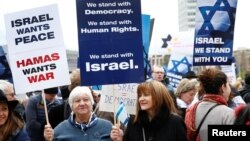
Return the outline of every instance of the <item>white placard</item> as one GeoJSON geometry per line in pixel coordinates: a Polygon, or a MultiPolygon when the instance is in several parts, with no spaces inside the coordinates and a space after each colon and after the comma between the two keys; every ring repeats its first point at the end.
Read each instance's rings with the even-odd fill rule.
{"type": "Polygon", "coordinates": [[[6,28],[8,47],[7,52],[12,73],[14,83],[15,93],[20,94],[28,92],[42,89],[70,84],[69,73],[66,54],[66,48],[64,45],[61,29],[60,20],[57,5],[55,4],[38,8],[12,13],[5,15],[5,22],[6,28]]]}
{"type": "Polygon", "coordinates": [[[63,40],[60,22],[57,5],[53,3],[53,5],[46,6],[17,12],[13,13],[6,14],[5,17],[6,36],[8,45],[8,52],[9,54],[13,54],[23,52],[34,50],[38,50],[43,48],[47,48],[49,46],[55,46],[64,45],[63,40]]]}
{"type": "Polygon", "coordinates": [[[127,113],[134,115],[135,115],[136,111],[137,92],[138,83],[128,83],[126,84],[107,85],[103,85],[102,87],[101,94],[100,106],[99,110],[102,111],[113,112],[117,110],[113,108],[118,108],[119,104],[120,99],[121,100],[123,101],[127,111],[127,113]],[[115,101],[115,105],[114,107],[114,103],[115,101]]]}
{"type": "Polygon", "coordinates": [[[58,86],[66,85],[70,84],[68,64],[67,63],[65,49],[64,51],[62,47],[58,47],[54,48],[49,48],[41,50],[24,53],[17,56],[12,56],[10,60],[12,74],[13,76],[15,91],[17,94],[22,93],[28,92],[36,90],[40,90],[46,88],[58,86]]]}

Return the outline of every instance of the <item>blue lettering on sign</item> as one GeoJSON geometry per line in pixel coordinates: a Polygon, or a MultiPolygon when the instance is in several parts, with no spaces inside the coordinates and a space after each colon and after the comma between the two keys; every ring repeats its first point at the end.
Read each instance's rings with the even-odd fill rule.
{"type": "Polygon", "coordinates": [[[132,84],[119,84],[118,87],[118,91],[126,92],[133,93],[135,92],[136,85],[132,84]]]}

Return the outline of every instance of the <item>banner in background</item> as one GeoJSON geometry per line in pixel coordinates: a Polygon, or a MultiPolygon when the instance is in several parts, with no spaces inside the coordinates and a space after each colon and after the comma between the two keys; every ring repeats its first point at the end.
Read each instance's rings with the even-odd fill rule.
{"type": "Polygon", "coordinates": [[[231,65],[232,61],[233,44],[234,30],[236,10],[237,4],[237,0],[197,0],[196,19],[195,30],[194,47],[193,66],[218,65],[231,65]]]}
{"type": "Polygon", "coordinates": [[[128,0],[108,0],[110,1],[102,0],[77,0],[76,4],[77,10],[78,37],[79,49],[79,59],[81,74],[82,85],[95,85],[110,84],[133,83],[144,81],[143,50],[141,24],[141,8],[140,1],[128,0]]]}
{"type": "Polygon", "coordinates": [[[150,39],[150,27],[151,29],[150,23],[151,25],[150,15],[142,14],[142,36],[144,51],[144,67],[146,67],[147,63],[149,49],[150,39]]]}
{"type": "MultiPolygon", "coordinates": [[[[151,70],[150,67],[151,69],[150,63],[148,59],[149,46],[150,42],[150,36],[151,32],[150,34],[151,27],[152,29],[150,15],[142,14],[142,33],[143,47],[144,51],[143,49],[144,61],[144,75],[146,76],[145,78],[151,74],[151,70]],[[148,75],[148,71],[150,72],[148,75]]],[[[101,90],[102,85],[96,85],[92,86],[92,89],[99,90],[101,90]]]]}
{"type": "Polygon", "coordinates": [[[151,73],[151,67],[150,62],[148,58],[149,58],[149,48],[151,35],[152,33],[151,34],[152,29],[150,28],[153,28],[153,24],[152,26],[151,23],[150,15],[144,14],[142,14],[142,31],[143,43],[143,47],[144,51],[143,49],[144,61],[144,75],[146,80],[150,75],[151,73]]]}
{"type": "Polygon", "coordinates": [[[231,65],[222,65],[221,67],[221,71],[225,73],[227,76],[230,83],[230,84],[234,84],[236,81],[237,80],[236,75],[236,67],[235,60],[233,57],[233,61],[231,65]]]}
{"type": "Polygon", "coordinates": [[[102,88],[101,93],[100,106],[99,110],[101,111],[114,112],[114,109],[117,109],[122,101],[124,105],[125,105],[127,113],[135,115],[136,111],[137,90],[137,88],[139,84],[135,83],[128,83],[126,84],[108,85],[103,85],[102,88]]]}
{"type": "Polygon", "coordinates": [[[170,34],[172,39],[170,41],[166,42],[164,42],[168,44],[167,50],[168,49],[171,54],[171,56],[170,56],[167,68],[167,72],[166,74],[169,79],[170,85],[171,85],[175,88],[177,88],[177,86],[185,74],[189,71],[193,70],[192,63],[193,65],[193,59],[192,61],[193,53],[193,43],[194,33],[190,31],[186,31],[188,32],[182,32],[174,33],[170,34]]]}
{"type": "Polygon", "coordinates": [[[171,85],[175,88],[177,88],[177,86],[183,77],[186,73],[192,70],[192,56],[185,53],[186,54],[177,53],[181,50],[186,50],[186,48],[180,47],[182,48],[178,48],[174,49],[174,50],[171,56],[170,55],[170,60],[168,65],[167,76],[169,79],[170,85],[171,85]]]}
{"type": "Polygon", "coordinates": [[[27,10],[19,12],[12,13],[5,15],[5,19],[6,31],[8,46],[7,52],[12,73],[15,91],[18,95],[24,93],[37,90],[42,90],[42,89],[70,84],[68,64],[67,65],[66,49],[63,41],[59,16],[57,6],[56,4],[27,10]]]}

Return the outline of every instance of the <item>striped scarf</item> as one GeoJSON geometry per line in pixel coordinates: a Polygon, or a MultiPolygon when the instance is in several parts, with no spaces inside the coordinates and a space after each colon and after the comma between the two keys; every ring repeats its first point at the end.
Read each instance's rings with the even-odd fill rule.
{"type": "Polygon", "coordinates": [[[73,123],[74,126],[82,130],[82,131],[86,131],[87,129],[92,127],[96,124],[97,120],[98,119],[94,113],[91,113],[91,115],[89,121],[86,123],[78,123],[75,119],[75,115],[73,115],[75,114],[71,115],[70,119],[69,119],[71,123],[73,123]]]}

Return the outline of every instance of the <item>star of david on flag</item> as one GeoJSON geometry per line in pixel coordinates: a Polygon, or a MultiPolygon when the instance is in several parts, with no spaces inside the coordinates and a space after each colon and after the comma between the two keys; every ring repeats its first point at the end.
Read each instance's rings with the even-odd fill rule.
{"type": "Polygon", "coordinates": [[[170,67],[171,68],[167,71],[174,73],[175,74],[184,74],[191,70],[192,65],[188,59],[188,57],[184,56],[185,57],[181,56],[184,58],[179,58],[182,57],[177,55],[173,57],[175,57],[175,59],[171,60],[172,64],[170,67]]]}
{"type": "MultiPolygon", "coordinates": [[[[227,32],[227,33],[232,35],[234,27],[234,25],[236,9],[235,7],[231,7],[229,1],[227,0],[217,0],[214,5],[208,6],[209,5],[199,7],[199,10],[202,16],[204,21],[199,31],[198,32],[199,35],[209,34],[216,31],[219,32],[227,32]],[[223,26],[219,23],[222,21],[224,22],[223,26]]],[[[231,1],[230,1],[231,3],[233,2],[231,1]]],[[[232,4],[233,6],[235,5],[233,4],[232,4]]]]}
{"type": "Polygon", "coordinates": [[[120,102],[116,112],[116,117],[118,120],[119,121],[123,124],[125,125],[123,126],[127,126],[129,119],[129,113],[128,115],[124,104],[121,100],[120,102]]]}
{"type": "Polygon", "coordinates": [[[217,65],[231,65],[232,61],[233,47],[233,42],[235,22],[237,2],[239,0],[197,0],[196,16],[195,21],[195,37],[193,59],[193,66],[217,65]]]}

